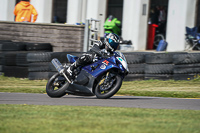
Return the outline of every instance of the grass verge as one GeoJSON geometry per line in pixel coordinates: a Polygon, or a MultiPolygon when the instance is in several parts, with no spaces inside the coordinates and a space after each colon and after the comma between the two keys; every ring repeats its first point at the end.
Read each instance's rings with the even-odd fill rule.
{"type": "Polygon", "coordinates": [[[145,80],[141,81],[137,81],[127,82],[123,82],[123,86],[122,87],[117,94],[126,95],[145,96],[165,97],[169,97],[188,98],[200,98],[200,80],[182,81],[178,81],[170,80],[166,81],[154,80],[145,80]]]}
{"type": "MultiPolygon", "coordinates": [[[[147,96],[164,97],[168,97],[189,98],[200,98],[200,80],[198,79],[199,80],[183,81],[175,81],[171,80],[167,81],[153,80],[124,82],[121,88],[117,94],[121,95],[140,96],[147,96]]],[[[47,80],[32,80],[17,78],[12,78],[1,76],[0,77],[0,92],[11,92],[32,93],[46,93],[46,89],[45,91],[47,80]]]]}
{"type": "Polygon", "coordinates": [[[13,132],[18,133],[33,133],[37,132],[44,133],[42,132],[61,133],[91,133],[97,132],[100,133],[126,133],[131,132],[144,133],[153,133],[158,132],[167,133],[171,132],[192,133],[196,133],[200,131],[200,111],[190,110],[185,110],[149,109],[127,108],[103,107],[84,107],[80,106],[76,107],[72,106],[58,106],[24,105],[0,105],[0,132],[4,133],[8,132],[9,133],[13,132]]]}

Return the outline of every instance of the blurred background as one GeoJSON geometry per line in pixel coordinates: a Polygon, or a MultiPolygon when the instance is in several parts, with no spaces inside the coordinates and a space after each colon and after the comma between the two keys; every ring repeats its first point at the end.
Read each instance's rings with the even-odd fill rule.
{"type": "MultiPolygon", "coordinates": [[[[75,24],[84,24],[86,20],[91,18],[100,20],[99,29],[100,29],[99,34],[101,37],[105,33],[105,29],[104,24],[107,18],[111,15],[115,18],[121,22],[119,26],[120,30],[120,36],[125,40],[131,40],[132,47],[136,50],[150,50],[155,48],[148,45],[153,45],[148,43],[150,36],[149,34],[162,34],[164,38],[168,43],[167,51],[181,51],[185,49],[185,27],[191,27],[199,26],[200,22],[200,11],[199,7],[200,3],[199,0],[38,0],[31,0],[31,4],[35,7],[39,14],[36,23],[52,23],[75,24]],[[159,26],[154,29],[151,24],[155,24],[159,26]]],[[[15,5],[21,0],[0,0],[0,21],[14,21],[14,16],[13,12],[15,5]]]]}

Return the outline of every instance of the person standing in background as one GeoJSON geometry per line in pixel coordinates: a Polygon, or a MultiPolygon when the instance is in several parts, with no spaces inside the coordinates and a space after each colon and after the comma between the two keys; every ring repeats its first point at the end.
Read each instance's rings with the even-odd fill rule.
{"type": "Polygon", "coordinates": [[[14,12],[15,17],[16,15],[15,20],[17,22],[35,22],[37,19],[38,14],[36,10],[33,5],[30,4],[30,0],[21,0],[15,7],[14,12]],[[31,20],[32,18],[32,14],[33,16],[33,21],[31,20]]]}
{"type": "Polygon", "coordinates": [[[164,36],[166,32],[166,12],[164,6],[160,6],[160,10],[159,19],[159,26],[160,34],[161,32],[164,36]]]}

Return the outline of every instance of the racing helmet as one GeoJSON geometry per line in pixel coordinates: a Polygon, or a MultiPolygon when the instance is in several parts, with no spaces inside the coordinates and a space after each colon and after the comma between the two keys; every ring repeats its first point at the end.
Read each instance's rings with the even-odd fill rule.
{"type": "Polygon", "coordinates": [[[112,51],[112,52],[116,50],[118,48],[120,39],[118,35],[113,33],[108,33],[110,34],[105,34],[104,44],[105,42],[105,44],[108,48],[108,50],[112,51]]]}

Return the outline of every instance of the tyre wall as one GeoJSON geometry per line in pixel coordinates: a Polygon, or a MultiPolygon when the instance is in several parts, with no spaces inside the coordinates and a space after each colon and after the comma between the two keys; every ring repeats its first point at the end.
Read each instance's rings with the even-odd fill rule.
{"type": "MultiPolygon", "coordinates": [[[[63,24],[50,24],[30,23],[26,23],[10,22],[0,21],[0,40],[10,40],[14,42],[22,42],[43,43],[50,43],[53,47],[53,52],[63,52],[70,51],[79,52],[83,51],[83,44],[84,30],[84,26],[71,25],[63,24]]],[[[29,47],[26,47],[30,50],[33,50],[31,43],[29,47]]]]}
{"type": "Polygon", "coordinates": [[[199,78],[200,70],[200,52],[176,52],[160,53],[156,53],[132,52],[130,53],[126,53],[124,54],[126,58],[128,63],[129,71],[130,71],[127,77],[125,77],[125,80],[129,81],[138,80],[143,80],[141,79],[148,80],[152,79],[165,80],[191,80],[197,78],[199,78]]]}
{"type": "MultiPolygon", "coordinates": [[[[56,58],[63,64],[68,62],[66,55],[71,54],[77,56],[83,55],[83,52],[52,52],[52,46],[48,43],[31,43],[17,42],[13,42],[9,40],[0,40],[0,74],[4,73],[4,75],[9,77],[28,78],[31,80],[36,80],[49,79],[52,75],[56,73],[54,66],[50,63],[52,59],[56,58]]],[[[198,75],[200,72],[200,53],[196,53],[194,52],[190,53],[184,52],[159,53],[143,52],[129,52],[124,54],[127,60],[129,70],[129,74],[125,77],[125,81],[144,80],[156,79],[161,80],[172,80],[170,79],[179,80],[189,80],[194,79],[199,77],[198,75]]]]}
{"type": "Polygon", "coordinates": [[[56,71],[54,67],[51,63],[51,59],[55,58],[59,59],[62,64],[63,62],[63,64],[68,62],[66,55],[67,54],[71,54],[77,56],[83,55],[82,54],[82,52],[52,52],[52,48],[51,44],[47,43],[33,43],[17,42],[13,42],[10,40],[0,40],[0,75],[3,74],[6,76],[11,77],[24,78],[28,78],[31,80],[36,80],[49,79],[52,75],[56,73],[56,71]]]}
{"type": "MultiPolygon", "coordinates": [[[[50,56],[51,58],[52,49],[52,45],[49,43],[35,43],[17,42],[13,42],[10,40],[0,40],[0,74],[4,73],[4,75],[10,77],[27,78],[29,77],[29,73],[32,72],[28,69],[31,69],[30,63],[33,62],[45,62],[49,63],[51,61],[50,56]]],[[[40,66],[38,63],[38,67],[41,67],[41,63],[40,66]]],[[[43,70],[44,69],[39,69],[39,71],[43,70]]]]}

